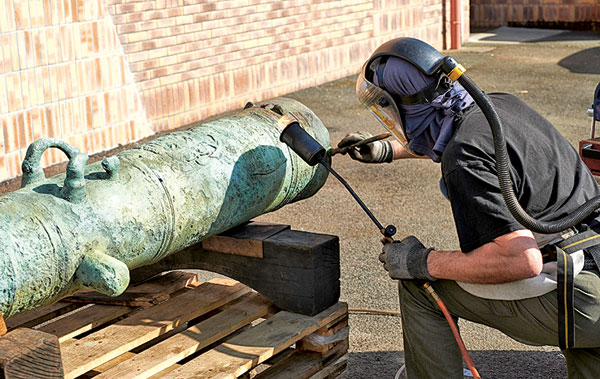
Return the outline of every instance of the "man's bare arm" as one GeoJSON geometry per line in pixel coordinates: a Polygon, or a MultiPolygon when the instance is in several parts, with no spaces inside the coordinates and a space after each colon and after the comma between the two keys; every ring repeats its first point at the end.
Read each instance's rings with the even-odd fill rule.
{"type": "Polygon", "coordinates": [[[455,280],[473,283],[501,283],[529,278],[539,275],[543,265],[541,253],[533,236],[529,230],[519,230],[501,236],[486,244],[466,254],[460,251],[433,251],[428,255],[427,264],[429,272],[434,278],[455,280]]]}

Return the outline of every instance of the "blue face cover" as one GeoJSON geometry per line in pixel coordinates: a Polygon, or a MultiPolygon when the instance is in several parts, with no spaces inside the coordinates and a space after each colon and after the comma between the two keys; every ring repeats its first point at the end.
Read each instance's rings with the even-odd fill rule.
{"type": "MultiPolygon", "coordinates": [[[[408,140],[408,147],[417,154],[426,155],[436,162],[440,162],[442,154],[454,131],[454,119],[455,115],[473,103],[473,99],[458,83],[454,83],[453,87],[444,94],[437,97],[429,103],[408,105],[396,104],[402,116],[406,136],[408,140]]],[[[386,91],[394,95],[408,96],[415,94],[433,83],[437,78],[423,74],[420,70],[410,63],[400,58],[390,57],[387,62],[383,74],[383,80],[386,91]]],[[[375,74],[374,84],[379,85],[375,74]]]]}

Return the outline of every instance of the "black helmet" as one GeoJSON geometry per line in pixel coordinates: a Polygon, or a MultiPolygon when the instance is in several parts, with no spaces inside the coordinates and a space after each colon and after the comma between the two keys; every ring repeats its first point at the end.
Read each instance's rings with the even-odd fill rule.
{"type": "Polygon", "coordinates": [[[448,59],[438,52],[435,48],[420,40],[412,38],[396,38],[385,43],[376,49],[363,66],[356,85],[356,90],[359,101],[369,109],[385,128],[393,134],[404,147],[408,150],[408,143],[400,112],[397,105],[402,104],[407,105],[431,102],[435,98],[449,90],[452,86],[452,81],[443,71],[443,67],[448,59]],[[383,78],[383,71],[389,57],[395,57],[408,61],[426,75],[439,77],[431,85],[416,93],[406,96],[391,93],[386,90],[383,78]],[[376,76],[378,85],[373,84],[376,76]]]}

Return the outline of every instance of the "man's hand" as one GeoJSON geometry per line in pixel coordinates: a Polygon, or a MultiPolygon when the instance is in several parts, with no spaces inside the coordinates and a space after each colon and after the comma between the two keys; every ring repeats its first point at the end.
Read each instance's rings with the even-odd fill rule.
{"type": "MultiPolygon", "coordinates": [[[[394,157],[394,150],[391,141],[375,141],[350,150],[349,153],[352,159],[367,163],[375,163],[392,162],[394,157]]],[[[340,148],[351,145],[373,136],[367,132],[355,132],[346,135],[338,144],[338,148],[340,148]]]]}
{"type": "Polygon", "coordinates": [[[433,249],[427,248],[414,236],[409,236],[403,240],[390,243],[384,245],[381,253],[378,258],[384,264],[384,268],[392,279],[426,279],[432,281],[436,279],[430,275],[427,266],[427,258],[429,254],[433,249]]]}

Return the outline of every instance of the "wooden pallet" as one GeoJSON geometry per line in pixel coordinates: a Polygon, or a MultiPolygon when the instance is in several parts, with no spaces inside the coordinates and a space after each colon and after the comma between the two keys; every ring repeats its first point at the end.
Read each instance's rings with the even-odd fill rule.
{"type": "Polygon", "coordinates": [[[92,294],[80,294],[76,297],[18,315],[5,321],[9,332],[0,339],[0,377],[13,378],[59,377],[72,378],[279,378],[321,378],[336,377],[345,370],[348,345],[347,330],[347,305],[340,302],[313,317],[279,310],[261,295],[240,283],[229,279],[214,279],[205,283],[198,282],[193,274],[175,271],[131,288],[123,295],[115,300],[92,294]],[[58,341],[55,348],[49,337],[58,341]],[[86,296],[92,303],[86,305],[86,296]],[[56,349],[59,355],[57,367],[56,349]]]}

